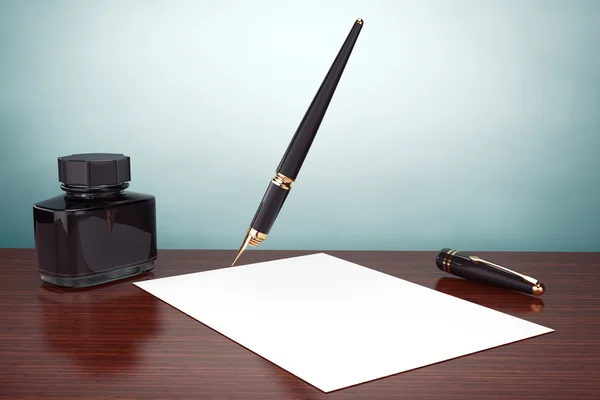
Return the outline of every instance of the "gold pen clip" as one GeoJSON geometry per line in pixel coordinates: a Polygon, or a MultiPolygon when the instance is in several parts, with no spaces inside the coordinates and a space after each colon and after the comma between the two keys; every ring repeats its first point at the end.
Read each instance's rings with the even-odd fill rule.
{"type": "Polygon", "coordinates": [[[509,269],[505,267],[493,263],[485,260],[477,256],[473,256],[469,255],[470,260],[476,263],[483,264],[487,266],[505,273],[515,276],[519,278],[525,282],[533,285],[533,294],[538,296],[544,293],[545,289],[543,284],[537,280],[533,278],[528,276],[509,269]]]}

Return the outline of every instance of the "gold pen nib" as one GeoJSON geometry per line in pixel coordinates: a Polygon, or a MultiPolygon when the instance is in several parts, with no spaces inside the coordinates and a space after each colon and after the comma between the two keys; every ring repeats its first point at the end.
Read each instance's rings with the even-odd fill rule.
{"type": "Polygon", "coordinates": [[[257,231],[252,228],[248,230],[243,242],[231,266],[235,266],[234,265],[245,250],[248,245],[255,247],[267,238],[267,235],[257,231]]]}
{"type": "Polygon", "coordinates": [[[251,239],[250,232],[248,231],[240,248],[231,266],[233,266],[245,250],[249,243],[251,239]]]}

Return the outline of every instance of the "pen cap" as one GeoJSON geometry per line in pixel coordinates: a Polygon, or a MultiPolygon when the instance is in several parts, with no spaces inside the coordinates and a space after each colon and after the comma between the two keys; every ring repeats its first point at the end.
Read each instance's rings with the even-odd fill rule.
{"type": "Polygon", "coordinates": [[[475,262],[471,259],[471,255],[465,252],[461,252],[447,248],[443,248],[438,254],[436,258],[436,266],[442,271],[472,281],[502,288],[531,294],[535,294],[533,285],[524,281],[517,276],[491,267],[480,262],[475,262]]]}

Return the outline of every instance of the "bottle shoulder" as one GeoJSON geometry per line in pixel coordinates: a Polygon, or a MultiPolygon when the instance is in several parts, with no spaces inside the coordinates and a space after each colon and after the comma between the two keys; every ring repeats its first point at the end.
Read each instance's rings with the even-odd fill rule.
{"type": "Polygon", "coordinates": [[[49,211],[62,211],[67,212],[86,211],[137,203],[155,203],[155,196],[148,194],[136,192],[127,192],[115,199],[104,199],[80,201],[76,201],[68,200],[65,195],[60,195],[44,200],[38,202],[33,205],[34,209],[49,211]]]}

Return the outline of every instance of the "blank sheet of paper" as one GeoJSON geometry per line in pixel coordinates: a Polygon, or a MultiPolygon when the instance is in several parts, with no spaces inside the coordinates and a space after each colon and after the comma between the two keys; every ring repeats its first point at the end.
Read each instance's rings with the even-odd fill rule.
{"type": "Polygon", "coordinates": [[[553,330],[329,255],[319,253],[311,255],[145,281],[134,283],[139,287],[321,390],[328,392],[550,332],[553,330]]]}

